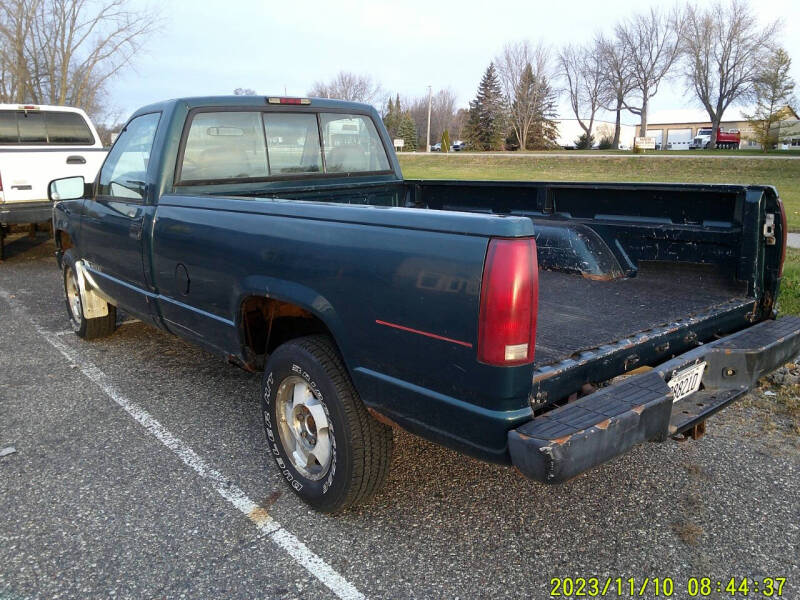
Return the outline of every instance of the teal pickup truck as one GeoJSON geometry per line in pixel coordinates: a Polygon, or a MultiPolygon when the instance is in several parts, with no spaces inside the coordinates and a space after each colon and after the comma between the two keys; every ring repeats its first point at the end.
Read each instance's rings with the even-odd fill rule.
{"type": "Polygon", "coordinates": [[[800,352],[800,319],[774,318],[786,242],[786,219],[776,190],[770,186],[437,181],[404,180],[379,114],[370,106],[325,99],[270,97],[211,97],[173,100],[139,109],[124,126],[94,183],[75,177],[52,181],[49,190],[68,316],[77,334],[89,340],[115,331],[118,309],[203,347],[248,370],[263,371],[261,406],[270,452],[281,475],[298,495],[320,511],[334,512],[370,499],[387,479],[395,426],[483,460],[512,465],[526,476],[551,484],[565,481],[645,441],[701,435],[707,417],[746,393],[760,378],[800,352]]]}

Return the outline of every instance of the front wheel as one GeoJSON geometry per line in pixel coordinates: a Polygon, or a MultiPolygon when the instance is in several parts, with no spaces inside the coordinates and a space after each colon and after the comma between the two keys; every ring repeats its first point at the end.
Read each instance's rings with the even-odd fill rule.
{"type": "Polygon", "coordinates": [[[72,328],[79,337],[89,340],[111,335],[116,330],[116,307],[107,303],[108,313],[104,316],[88,319],[84,315],[75,258],[72,249],[67,249],[62,259],[64,290],[67,312],[72,328]]]}
{"type": "Polygon", "coordinates": [[[281,474],[296,493],[305,501],[319,511],[333,513],[369,501],[383,485],[388,474],[393,444],[391,428],[377,421],[366,411],[331,340],[325,336],[310,336],[290,341],[276,349],[267,362],[262,382],[262,413],[269,450],[281,474]]]}

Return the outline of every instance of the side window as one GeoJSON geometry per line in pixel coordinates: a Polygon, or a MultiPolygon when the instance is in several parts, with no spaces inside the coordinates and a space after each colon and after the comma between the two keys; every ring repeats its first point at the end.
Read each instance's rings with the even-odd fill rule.
{"type": "Polygon", "coordinates": [[[100,174],[98,190],[98,196],[112,196],[140,200],[144,199],[146,172],[157,127],[160,117],[160,113],[152,113],[137,117],[128,123],[120,134],[108,155],[100,174]]]}
{"type": "Polygon", "coordinates": [[[46,126],[49,143],[54,144],[65,144],[90,145],[94,143],[93,136],[85,120],[80,114],[72,112],[54,112],[46,112],[46,126]]]}
{"type": "Polygon", "coordinates": [[[19,134],[17,122],[17,115],[15,111],[0,111],[0,144],[19,144],[19,134]]]}
{"type": "Polygon", "coordinates": [[[198,113],[193,116],[186,140],[179,178],[181,182],[211,181],[229,179],[263,178],[268,175],[266,148],[260,112],[245,112],[231,111],[221,112],[198,113]]]}
{"type": "Polygon", "coordinates": [[[320,113],[326,162],[326,172],[331,173],[385,171],[390,169],[388,159],[372,120],[366,116],[346,114],[320,113]]]}
{"type": "Polygon", "coordinates": [[[47,143],[47,133],[45,123],[45,115],[40,112],[29,111],[31,112],[19,112],[18,115],[19,140],[20,144],[47,143]]]}
{"type": "Polygon", "coordinates": [[[268,149],[270,175],[322,173],[322,162],[318,129],[316,115],[309,113],[288,114],[284,113],[264,113],[264,120],[268,149]]]}

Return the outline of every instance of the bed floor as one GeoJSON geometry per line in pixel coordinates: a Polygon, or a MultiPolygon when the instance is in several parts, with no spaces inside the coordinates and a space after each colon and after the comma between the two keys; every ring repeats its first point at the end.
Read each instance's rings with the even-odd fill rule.
{"type": "Polygon", "coordinates": [[[746,284],[721,275],[714,266],[704,265],[653,262],[641,264],[637,277],[607,281],[588,280],[577,274],[545,271],[539,272],[539,311],[538,315],[535,364],[541,366],[559,361],[578,351],[589,349],[627,337],[640,331],[661,325],[680,318],[684,318],[728,301],[746,299],[746,284]]]}

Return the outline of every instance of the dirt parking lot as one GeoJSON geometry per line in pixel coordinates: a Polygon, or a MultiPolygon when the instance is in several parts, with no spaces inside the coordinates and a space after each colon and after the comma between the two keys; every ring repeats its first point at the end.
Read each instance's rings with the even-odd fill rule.
{"type": "Polygon", "coordinates": [[[743,401],[709,420],[707,436],[696,442],[648,444],[561,487],[547,487],[524,479],[513,470],[480,463],[398,431],[389,485],[371,505],[332,518],[313,512],[288,491],[267,454],[258,409],[259,378],[175,338],[136,322],[126,322],[110,339],[84,343],[69,331],[52,244],[42,233],[38,239],[10,239],[7,260],[0,265],[0,447],[16,450],[0,459],[0,598],[178,597],[215,598],[549,598],[552,577],[674,578],[676,598],[684,598],[689,577],[787,577],[784,598],[800,598],[800,446],[796,433],[763,402],[743,401]]]}

